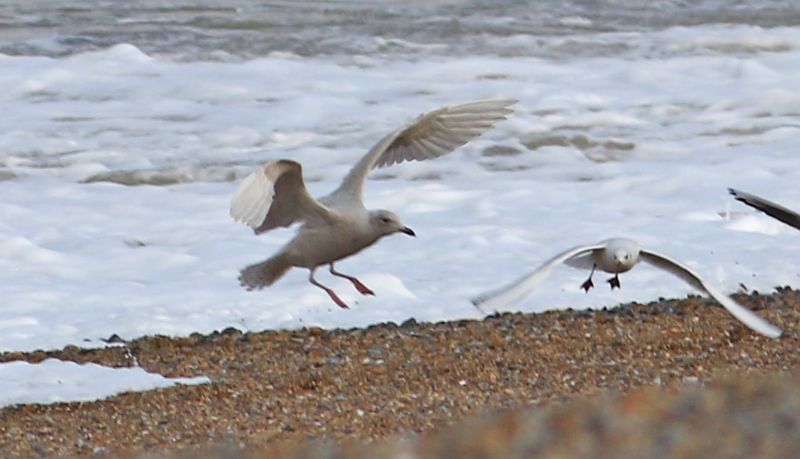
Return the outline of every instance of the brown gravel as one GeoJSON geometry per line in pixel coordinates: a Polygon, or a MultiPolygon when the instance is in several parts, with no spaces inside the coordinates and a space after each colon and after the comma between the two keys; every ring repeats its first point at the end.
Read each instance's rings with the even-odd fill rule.
{"type": "MultiPolygon", "coordinates": [[[[170,376],[209,376],[213,384],[124,394],[100,402],[17,406],[0,410],[0,457],[38,457],[104,454],[113,457],[222,445],[251,452],[310,438],[370,441],[398,434],[429,432],[477,412],[530,406],[551,407],[571,399],[610,391],[626,393],[641,386],[654,386],[667,393],[687,384],[701,384],[743,375],[780,373],[799,369],[800,353],[800,292],[783,288],[773,295],[741,295],[737,298],[787,332],[779,341],[754,335],[712,302],[698,296],[683,300],[664,300],[646,305],[633,304],[602,311],[557,311],[538,314],[502,314],[482,320],[425,324],[385,324],[362,329],[324,331],[319,329],[242,334],[233,328],[207,336],[195,335],[185,338],[151,337],[129,342],[126,347],[92,350],[68,347],[61,351],[0,354],[0,361],[19,360],[40,361],[48,357],[126,367],[136,362],[147,370],[170,376]]],[[[514,432],[525,415],[495,416],[504,431],[514,432]]],[[[667,405],[647,402],[650,415],[663,414],[667,405]]],[[[559,430],[572,421],[567,419],[548,428],[559,430]]]]}
{"type": "Polygon", "coordinates": [[[791,375],[747,377],[712,382],[709,387],[683,387],[675,393],[652,387],[636,390],[624,396],[604,396],[535,408],[520,408],[512,411],[473,416],[441,431],[415,438],[385,441],[369,445],[340,445],[330,441],[315,441],[300,445],[281,445],[251,454],[231,448],[187,453],[185,457],[237,459],[284,457],[295,459],[453,459],[594,458],[622,459],[671,458],[691,459],[726,458],[774,458],[797,459],[800,438],[800,373],[791,375]]]}

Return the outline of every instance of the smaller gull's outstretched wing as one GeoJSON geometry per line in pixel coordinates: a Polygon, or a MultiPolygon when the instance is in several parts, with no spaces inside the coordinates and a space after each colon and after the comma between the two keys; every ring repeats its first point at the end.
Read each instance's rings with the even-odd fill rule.
{"type": "Polygon", "coordinates": [[[708,284],[698,275],[687,267],[668,257],[642,248],[640,255],[642,259],[681,278],[699,290],[703,290],[726,309],[732,315],[745,325],[756,332],[771,338],[781,337],[782,331],[759,316],[708,284]]]}
{"type": "Polygon", "coordinates": [[[605,243],[598,243],[598,244],[578,246],[570,249],[557,255],[549,260],[532,272],[524,276],[511,284],[492,291],[486,292],[475,297],[470,301],[482,312],[484,307],[490,309],[496,309],[508,306],[517,302],[530,293],[545,279],[548,277],[553,268],[566,261],[575,257],[579,257],[588,253],[605,248],[605,243]]]}
{"type": "Polygon", "coordinates": [[[734,189],[730,188],[727,191],[738,200],[784,223],[797,229],[800,229],[800,214],[787,208],[758,196],[754,195],[734,189]]]}
{"type": "Polygon", "coordinates": [[[287,227],[296,221],[303,221],[310,225],[320,224],[330,219],[332,213],[309,194],[303,181],[302,169],[299,163],[289,160],[279,160],[266,163],[242,180],[231,201],[230,214],[234,220],[243,222],[252,228],[258,234],[277,227],[287,227]]]}
{"type": "Polygon", "coordinates": [[[405,161],[424,160],[436,158],[447,154],[481,135],[506,118],[512,111],[509,106],[517,102],[513,99],[495,99],[474,102],[441,108],[419,116],[416,120],[386,136],[379,142],[353,167],[337,190],[322,200],[326,202],[345,202],[352,201],[361,202],[364,183],[368,174],[372,169],[388,166],[405,161]]]}

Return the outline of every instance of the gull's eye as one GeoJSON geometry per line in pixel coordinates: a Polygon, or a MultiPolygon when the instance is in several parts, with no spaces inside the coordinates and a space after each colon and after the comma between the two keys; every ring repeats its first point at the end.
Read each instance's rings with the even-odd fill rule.
{"type": "Polygon", "coordinates": [[[381,217],[381,222],[385,224],[387,224],[391,221],[388,218],[384,217],[382,219],[381,217]]]}

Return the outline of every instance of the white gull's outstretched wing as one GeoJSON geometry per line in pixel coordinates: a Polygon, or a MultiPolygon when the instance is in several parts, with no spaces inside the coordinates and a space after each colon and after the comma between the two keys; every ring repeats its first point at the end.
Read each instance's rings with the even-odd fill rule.
{"type": "Polygon", "coordinates": [[[326,202],[361,202],[364,183],[368,174],[372,169],[388,166],[405,161],[424,160],[431,159],[445,155],[485,133],[512,112],[509,106],[517,102],[513,99],[496,99],[473,102],[441,108],[419,116],[416,120],[386,136],[379,142],[353,167],[337,190],[322,200],[326,202]]]}
{"type": "Polygon", "coordinates": [[[572,258],[581,256],[596,250],[606,248],[604,243],[579,246],[570,249],[557,255],[546,262],[534,271],[526,275],[514,282],[508,285],[495,290],[489,291],[472,298],[472,302],[479,310],[483,311],[483,308],[496,309],[508,306],[517,302],[534,290],[545,278],[547,278],[554,267],[572,258]]]}
{"type": "Polygon", "coordinates": [[[277,227],[286,227],[297,221],[303,221],[311,225],[319,224],[330,219],[331,212],[312,197],[308,192],[303,182],[302,169],[299,163],[289,160],[279,160],[266,163],[246,177],[238,187],[231,201],[230,214],[234,220],[244,222],[258,234],[277,227]]]}
{"type": "Polygon", "coordinates": [[[666,256],[648,250],[642,249],[639,255],[642,259],[683,279],[696,288],[704,291],[720,304],[731,314],[748,327],[758,333],[771,338],[781,337],[782,331],[751,311],[736,302],[728,296],[720,292],[705,282],[702,278],[689,268],[666,256]]]}
{"type": "Polygon", "coordinates": [[[734,189],[730,188],[728,190],[730,194],[743,203],[763,212],[772,217],[784,223],[797,229],[800,229],[800,214],[787,208],[758,196],[754,195],[734,189]]]}

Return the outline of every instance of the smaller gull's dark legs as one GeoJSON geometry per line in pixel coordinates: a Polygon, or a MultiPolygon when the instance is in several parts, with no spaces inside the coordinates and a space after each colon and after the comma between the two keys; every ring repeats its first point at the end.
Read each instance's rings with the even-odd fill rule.
{"type": "Polygon", "coordinates": [[[621,288],[620,282],[617,274],[612,278],[608,279],[607,281],[610,285],[612,290],[615,288],[621,288]]]}
{"type": "Polygon", "coordinates": [[[366,295],[375,295],[374,292],[367,287],[356,278],[342,273],[335,270],[334,263],[330,263],[330,272],[332,275],[344,278],[348,280],[352,283],[359,293],[366,295]]]}
{"type": "Polygon", "coordinates": [[[588,278],[580,287],[586,291],[588,293],[589,290],[594,287],[594,285],[592,281],[592,277],[594,273],[596,268],[596,264],[593,264],[590,274],[588,278]]]}
{"type": "Polygon", "coordinates": [[[340,307],[344,309],[349,309],[346,303],[343,302],[333,290],[327,287],[316,281],[314,277],[315,268],[310,269],[309,280],[310,283],[324,290],[336,304],[340,307]]]}

